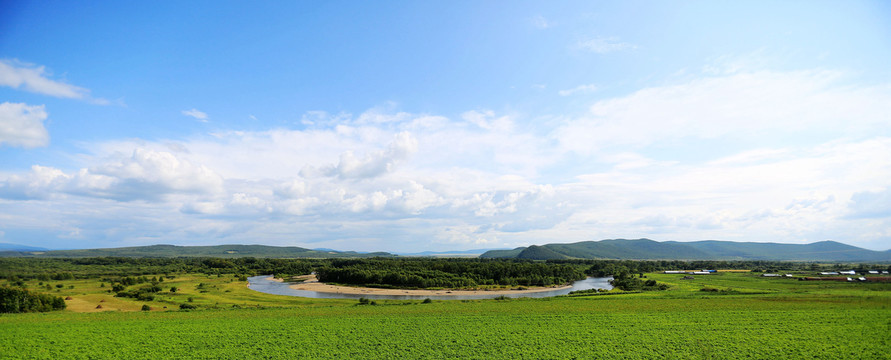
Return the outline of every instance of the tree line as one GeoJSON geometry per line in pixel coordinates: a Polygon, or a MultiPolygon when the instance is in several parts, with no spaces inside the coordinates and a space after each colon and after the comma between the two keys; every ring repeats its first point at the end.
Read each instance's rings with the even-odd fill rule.
{"type": "Polygon", "coordinates": [[[388,258],[377,258],[373,259],[335,259],[330,261],[329,265],[315,269],[319,281],[344,284],[381,287],[418,288],[470,288],[482,286],[547,286],[567,283],[585,278],[585,275],[578,266],[519,260],[487,259],[439,259],[417,258],[396,259],[388,258]]]}
{"type": "Polygon", "coordinates": [[[5,286],[0,286],[0,313],[42,312],[65,309],[66,305],[64,301],[61,297],[44,294],[35,293],[23,288],[17,288],[5,286]]]}

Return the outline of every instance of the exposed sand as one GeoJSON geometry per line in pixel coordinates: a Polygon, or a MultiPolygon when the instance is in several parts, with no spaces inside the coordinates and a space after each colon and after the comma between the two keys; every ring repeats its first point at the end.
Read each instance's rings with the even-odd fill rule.
{"type": "MultiPolygon", "coordinates": [[[[570,288],[570,285],[562,286],[528,288],[524,290],[435,290],[389,289],[341,286],[328,284],[319,282],[314,275],[305,275],[296,278],[305,280],[304,282],[288,286],[296,290],[301,290],[314,291],[322,293],[349,294],[362,295],[366,294],[373,295],[402,295],[425,296],[435,295],[440,296],[483,295],[501,295],[531,293],[565,289],[570,288]]],[[[284,280],[271,277],[267,279],[281,282],[284,280]]]]}

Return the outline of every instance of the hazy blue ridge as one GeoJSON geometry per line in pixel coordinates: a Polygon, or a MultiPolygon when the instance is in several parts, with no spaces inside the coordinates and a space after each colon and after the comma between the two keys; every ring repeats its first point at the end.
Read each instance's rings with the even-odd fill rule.
{"type": "Polygon", "coordinates": [[[26,245],[6,243],[0,243],[0,252],[5,251],[46,251],[46,248],[30,246],[26,245]]]}

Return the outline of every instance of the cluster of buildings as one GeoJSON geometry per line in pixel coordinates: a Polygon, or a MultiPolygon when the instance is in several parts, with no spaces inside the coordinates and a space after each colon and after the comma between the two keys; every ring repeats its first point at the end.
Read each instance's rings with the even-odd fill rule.
{"type": "Polygon", "coordinates": [[[682,274],[701,275],[707,275],[712,274],[717,272],[717,270],[701,270],[699,271],[663,271],[664,274],[682,274]]]}
{"type": "MultiPolygon", "coordinates": [[[[815,280],[838,281],[881,281],[886,282],[891,281],[891,277],[886,276],[882,277],[869,277],[861,276],[857,277],[858,272],[852,269],[847,271],[842,271],[820,272],[821,277],[798,277],[797,280],[815,280]],[[840,275],[854,275],[852,276],[838,276],[840,275]]],[[[667,270],[662,272],[665,274],[705,275],[717,273],[717,270],[701,270],[697,271],[681,270],[667,270]]],[[[890,271],[880,270],[871,270],[867,271],[861,271],[861,275],[888,275],[890,271]]],[[[763,273],[761,277],[774,277],[795,278],[795,275],[791,274],[763,273]]],[[[692,276],[686,276],[682,279],[692,279],[692,276]]]]}

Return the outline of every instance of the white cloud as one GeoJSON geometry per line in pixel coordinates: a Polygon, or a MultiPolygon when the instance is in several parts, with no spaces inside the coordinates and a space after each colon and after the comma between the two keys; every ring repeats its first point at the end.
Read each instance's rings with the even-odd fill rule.
{"type": "Polygon", "coordinates": [[[724,137],[743,139],[758,139],[765,132],[788,134],[793,138],[805,138],[797,133],[818,131],[827,136],[863,136],[881,128],[887,121],[887,104],[891,102],[891,90],[886,86],[852,88],[838,84],[840,73],[825,71],[771,72],[763,71],[695,79],[681,84],[642,89],[627,96],[599,101],[591,107],[589,116],[571,120],[553,134],[567,149],[587,153],[609,146],[625,146],[640,147],[658,143],[669,143],[684,139],[714,139],[724,137]]]}
{"type": "Polygon", "coordinates": [[[5,86],[17,89],[21,88],[26,91],[55,97],[87,100],[95,104],[102,105],[107,105],[112,102],[101,98],[92,98],[88,89],[63,82],[50,79],[51,74],[47,71],[45,67],[8,59],[2,59],[0,62],[0,86],[5,86]]]}
{"type": "Polygon", "coordinates": [[[223,190],[223,179],[208,168],[179,159],[170,153],[136,149],[131,156],[116,156],[117,158],[92,168],[85,168],[73,173],[66,173],[56,168],[34,165],[29,174],[9,176],[5,181],[0,181],[0,197],[11,199],[39,199],[60,198],[71,194],[90,198],[111,199],[121,201],[146,200],[151,201],[161,201],[170,194],[184,194],[213,195],[223,190]]]}
{"type": "Polygon", "coordinates": [[[638,47],[633,44],[622,42],[617,37],[597,37],[592,39],[580,41],[576,44],[577,47],[584,50],[602,54],[619,51],[636,49],[638,47]]]}
{"type": "Polygon", "coordinates": [[[403,112],[393,107],[375,108],[359,115],[314,112],[303,118],[312,125],[303,130],[229,131],[174,140],[122,140],[94,144],[76,157],[85,163],[78,171],[38,165],[23,173],[0,173],[0,222],[25,224],[45,214],[58,234],[78,233],[85,238],[123,239],[142,244],[173,237],[214,242],[241,242],[262,237],[269,244],[305,245],[362,250],[420,250],[434,245],[510,247],[545,242],[565,242],[618,237],[650,237],[662,240],[724,239],[729,240],[800,242],[833,238],[855,244],[876,244],[876,239],[890,236],[882,202],[891,183],[891,134],[887,134],[888,87],[839,85],[842,77],[832,71],[734,73],[688,80],[681,83],[649,88],[592,104],[589,115],[534,127],[522,121],[540,121],[486,110],[467,111],[456,118],[403,112]],[[742,143],[719,152],[702,146],[702,140],[742,143]],[[826,129],[828,136],[810,137],[814,129],[826,129]]]}
{"type": "Polygon", "coordinates": [[[381,150],[368,154],[362,159],[357,158],[351,151],[344,152],[340,156],[339,163],[335,166],[328,167],[322,171],[327,175],[348,179],[357,179],[373,177],[389,172],[393,171],[395,166],[400,162],[406,159],[417,150],[417,140],[412,137],[410,133],[406,132],[401,132],[396,135],[393,141],[388,146],[386,150],[381,150]]]}
{"type": "Polygon", "coordinates": [[[13,103],[5,102],[0,105],[0,146],[15,146],[29,148],[46,146],[49,142],[49,135],[43,123],[47,118],[47,114],[43,105],[36,106],[32,106],[22,103],[13,103]]]}
{"type": "Polygon", "coordinates": [[[585,85],[580,85],[574,88],[563,90],[558,91],[559,96],[568,96],[579,93],[584,93],[596,91],[599,88],[593,84],[587,84],[585,85]]]}
{"type": "Polygon", "coordinates": [[[504,132],[508,132],[513,129],[514,123],[512,119],[508,116],[496,117],[494,112],[490,110],[479,111],[473,110],[474,111],[469,111],[462,114],[463,119],[483,129],[504,132]]]}
{"type": "Polygon", "coordinates": [[[9,177],[4,181],[0,182],[0,197],[8,199],[20,200],[35,199],[46,199],[58,196],[57,192],[61,191],[71,179],[71,176],[67,175],[60,170],[53,168],[33,165],[30,172],[20,175],[13,175],[9,177]]]}
{"type": "Polygon", "coordinates": [[[194,108],[190,110],[183,110],[181,113],[184,115],[192,117],[200,121],[201,122],[207,122],[209,118],[207,114],[194,108]]]}
{"type": "Polygon", "coordinates": [[[531,20],[531,24],[535,27],[539,29],[546,29],[552,26],[552,23],[547,20],[547,19],[540,15],[535,15],[531,20]]]}

